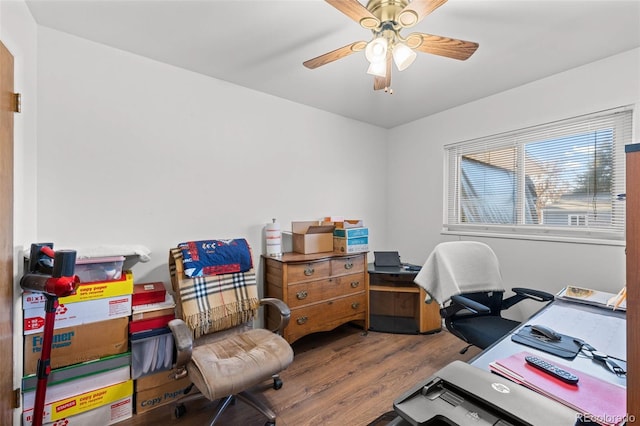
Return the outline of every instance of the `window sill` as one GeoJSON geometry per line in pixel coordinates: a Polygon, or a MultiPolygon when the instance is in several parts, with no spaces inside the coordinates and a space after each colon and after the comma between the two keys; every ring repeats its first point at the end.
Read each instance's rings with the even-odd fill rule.
{"type": "Polygon", "coordinates": [[[617,246],[624,247],[626,244],[625,240],[583,237],[533,234],[526,234],[506,233],[476,230],[454,230],[442,229],[441,235],[452,235],[491,238],[526,240],[581,244],[598,245],[617,246]]]}

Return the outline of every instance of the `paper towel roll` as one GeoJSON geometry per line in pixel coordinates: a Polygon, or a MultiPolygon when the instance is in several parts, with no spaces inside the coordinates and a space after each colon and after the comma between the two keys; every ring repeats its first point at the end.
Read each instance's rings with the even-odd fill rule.
{"type": "Polygon", "coordinates": [[[267,223],[265,227],[266,239],[266,245],[267,255],[273,257],[277,257],[281,256],[282,252],[282,236],[281,231],[280,224],[276,222],[276,219],[274,218],[272,223],[267,223]]]}

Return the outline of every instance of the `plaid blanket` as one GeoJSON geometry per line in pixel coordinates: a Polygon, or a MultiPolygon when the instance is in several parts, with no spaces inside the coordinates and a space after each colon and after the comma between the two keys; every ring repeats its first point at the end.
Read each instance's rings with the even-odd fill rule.
{"type": "Polygon", "coordinates": [[[189,278],[184,275],[182,260],[182,253],[180,249],[170,249],[169,263],[172,285],[177,297],[179,306],[178,311],[182,318],[194,333],[195,338],[210,333],[227,329],[251,320],[256,316],[259,304],[255,271],[252,269],[246,272],[189,278]]]}

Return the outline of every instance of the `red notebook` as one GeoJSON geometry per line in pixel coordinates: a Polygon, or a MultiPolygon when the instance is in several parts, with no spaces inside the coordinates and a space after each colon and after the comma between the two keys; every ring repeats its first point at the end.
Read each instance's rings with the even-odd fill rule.
{"type": "Polygon", "coordinates": [[[490,364],[490,369],[494,372],[499,374],[572,408],[585,416],[585,420],[589,420],[606,425],[616,426],[624,423],[626,419],[626,388],[605,381],[578,370],[573,369],[559,362],[537,356],[579,377],[578,384],[568,384],[537,369],[527,364],[525,360],[526,355],[534,355],[527,352],[521,352],[504,359],[500,359],[490,364]]]}

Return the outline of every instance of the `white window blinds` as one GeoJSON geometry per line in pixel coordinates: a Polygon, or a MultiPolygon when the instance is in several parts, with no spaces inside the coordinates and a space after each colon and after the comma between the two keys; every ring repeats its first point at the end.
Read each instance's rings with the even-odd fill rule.
{"type": "Polygon", "coordinates": [[[445,230],[449,231],[552,236],[615,240],[624,240],[625,203],[621,194],[625,193],[624,145],[632,142],[632,109],[624,107],[450,145],[445,147],[447,165],[445,230]]]}

